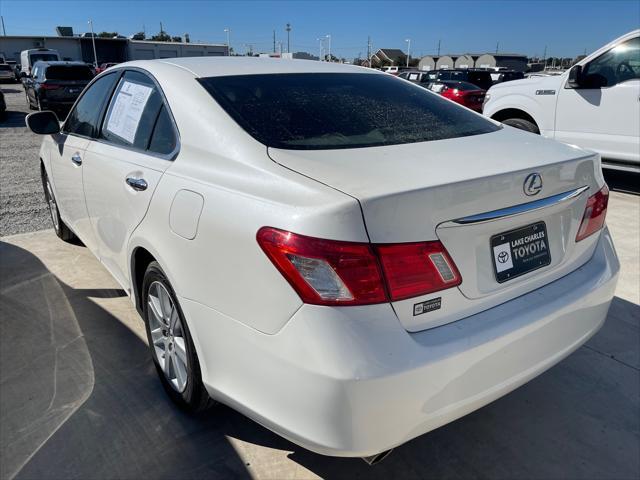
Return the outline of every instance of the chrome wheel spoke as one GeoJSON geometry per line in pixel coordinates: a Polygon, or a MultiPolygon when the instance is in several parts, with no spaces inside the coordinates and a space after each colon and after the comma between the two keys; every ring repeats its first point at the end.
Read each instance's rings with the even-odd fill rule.
{"type": "Polygon", "coordinates": [[[176,353],[173,353],[172,358],[172,363],[175,374],[176,383],[179,390],[183,390],[186,384],[187,376],[186,365],[181,361],[176,353]]]}
{"type": "Polygon", "coordinates": [[[161,303],[158,298],[150,294],[148,302],[150,309],[155,319],[160,326],[164,327],[168,327],[164,319],[162,314],[161,303]]]}
{"type": "Polygon", "coordinates": [[[186,350],[184,338],[180,337],[174,337],[174,347],[176,355],[178,359],[186,368],[187,362],[186,350]]]}

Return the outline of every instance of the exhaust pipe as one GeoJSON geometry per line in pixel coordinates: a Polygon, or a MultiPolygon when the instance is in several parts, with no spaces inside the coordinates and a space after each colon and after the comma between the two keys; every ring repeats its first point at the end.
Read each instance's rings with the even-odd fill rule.
{"type": "Polygon", "coordinates": [[[389,455],[393,450],[394,449],[389,449],[389,450],[370,456],[365,457],[361,457],[368,465],[372,466],[377,464],[389,456],[389,455]]]}

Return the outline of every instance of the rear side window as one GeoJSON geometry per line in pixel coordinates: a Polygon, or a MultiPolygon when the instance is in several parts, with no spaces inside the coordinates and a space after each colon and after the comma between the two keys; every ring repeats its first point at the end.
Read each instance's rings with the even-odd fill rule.
{"type": "Polygon", "coordinates": [[[46,79],[51,80],[89,80],[93,78],[93,73],[89,67],[85,66],[49,66],[45,72],[46,79]]]}
{"type": "Polygon", "coordinates": [[[163,99],[154,82],[146,75],[137,71],[127,71],[121,79],[111,100],[102,128],[101,137],[110,142],[121,145],[134,147],[143,150],[148,148],[156,121],[163,103],[163,99]]]}
{"type": "Polygon", "coordinates": [[[177,142],[172,120],[165,106],[162,106],[150,141],[149,150],[155,153],[167,155],[174,151],[177,142]]]}
{"type": "Polygon", "coordinates": [[[260,142],[268,146],[286,149],[319,149],[352,148],[421,142],[488,133],[500,129],[491,122],[421,88],[388,75],[360,73],[301,73],[297,74],[269,74],[211,77],[198,80],[239,125],[260,142]]]}
{"type": "Polygon", "coordinates": [[[109,96],[118,77],[116,73],[106,75],[98,79],[85,91],[69,114],[64,125],[64,131],[68,133],[86,137],[92,137],[96,136],[100,117],[103,107],[109,96]]]}

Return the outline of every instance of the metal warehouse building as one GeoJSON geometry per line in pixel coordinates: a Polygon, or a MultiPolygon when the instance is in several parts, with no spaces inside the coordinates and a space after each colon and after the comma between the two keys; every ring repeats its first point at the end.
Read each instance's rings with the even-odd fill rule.
{"type": "Polygon", "coordinates": [[[439,58],[438,56],[425,56],[420,59],[418,66],[419,69],[422,70],[426,71],[433,70],[436,68],[436,64],[439,58]]]}
{"type": "Polygon", "coordinates": [[[486,54],[480,56],[476,59],[475,66],[477,68],[490,68],[503,67],[512,70],[525,72],[527,69],[528,58],[524,55],[514,54],[486,54]]]}
{"type": "Polygon", "coordinates": [[[454,68],[454,64],[455,62],[454,58],[448,55],[447,55],[439,57],[436,63],[436,69],[450,69],[454,68]]]}
{"type": "Polygon", "coordinates": [[[437,69],[468,68],[490,68],[503,67],[511,70],[522,71],[527,71],[527,56],[518,54],[469,54],[457,55],[452,54],[440,56],[425,56],[420,59],[418,68],[425,71],[437,69]]]}
{"type": "MultiPolygon", "coordinates": [[[[140,41],[123,38],[95,38],[96,53],[98,64],[106,62],[121,62],[131,60],[180,57],[189,56],[224,56],[229,52],[226,44],[209,44],[174,42],[140,41]]],[[[20,51],[37,48],[45,48],[57,50],[63,59],[93,63],[94,59],[92,39],[83,37],[45,36],[1,36],[0,41],[0,54],[4,54],[6,60],[14,60],[20,64],[20,51]]]]}

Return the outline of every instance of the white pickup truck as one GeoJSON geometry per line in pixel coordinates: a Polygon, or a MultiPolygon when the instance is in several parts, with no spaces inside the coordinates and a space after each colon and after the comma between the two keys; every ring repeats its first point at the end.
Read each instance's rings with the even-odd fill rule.
{"type": "Polygon", "coordinates": [[[604,167],[640,172],[640,30],[636,30],[617,39],[588,56],[562,75],[543,77],[535,77],[494,85],[487,93],[483,110],[484,115],[508,125],[601,153],[604,167]]]}

